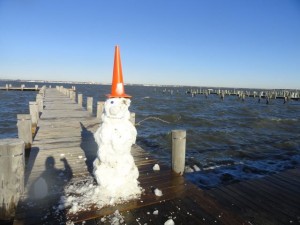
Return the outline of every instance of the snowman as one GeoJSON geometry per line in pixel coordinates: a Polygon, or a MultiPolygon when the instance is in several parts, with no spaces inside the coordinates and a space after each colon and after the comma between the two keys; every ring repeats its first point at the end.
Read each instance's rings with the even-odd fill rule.
{"type": "Polygon", "coordinates": [[[132,96],[126,95],[124,89],[122,71],[120,58],[119,47],[116,45],[115,56],[112,89],[112,93],[106,96],[108,97],[104,104],[104,109],[102,115],[102,122],[94,135],[95,140],[98,145],[97,157],[93,164],[94,166],[94,175],[98,184],[102,191],[108,193],[113,201],[123,200],[127,200],[139,197],[141,193],[141,189],[138,181],[139,173],[131,153],[131,146],[135,143],[137,132],[135,127],[130,121],[130,116],[129,107],[131,102],[129,98],[132,96]]]}

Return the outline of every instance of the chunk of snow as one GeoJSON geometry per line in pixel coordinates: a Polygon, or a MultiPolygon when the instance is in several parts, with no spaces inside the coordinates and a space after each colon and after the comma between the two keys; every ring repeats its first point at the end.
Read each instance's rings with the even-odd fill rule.
{"type": "Polygon", "coordinates": [[[158,210],[154,210],[153,213],[153,215],[158,215],[158,210]]]}
{"type": "Polygon", "coordinates": [[[73,202],[73,204],[70,210],[71,213],[76,213],[78,210],[78,203],[77,202],[73,202]]]}
{"type": "Polygon", "coordinates": [[[116,225],[123,224],[124,222],[124,217],[120,214],[118,210],[116,210],[110,217],[109,215],[110,220],[110,224],[112,225],[116,225]]]}
{"type": "Polygon", "coordinates": [[[162,196],[163,195],[161,189],[160,191],[157,187],[154,191],[155,195],[158,196],[162,196]]]}
{"type": "Polygon", "coordinates": [[[175,225],[174,221],[172,219],[168,219],[164,224],[165,225],[175,225]]]}
{"type": "Polygon", "coordinates": [[[194,170],[196,171],[200,171],[200,169],[197,165],[193,165],[194,170]]]}
{"type": "Polygon", "coordinates": [[[185,173],[190,173],[194,172],[194,168],[193,170],[190,166],[185,166],[185,173]]]}
{"type": "Polygon", "coordinates": [[[156,163],[153,167],[154,172],[155,171],[159,171],[160,170],[160,166],[157,164],[156,163]]]}

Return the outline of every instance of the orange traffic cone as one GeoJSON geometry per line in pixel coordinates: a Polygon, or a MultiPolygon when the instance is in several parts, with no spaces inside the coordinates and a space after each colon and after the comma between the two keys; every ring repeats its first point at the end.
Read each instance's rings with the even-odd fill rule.
{"type": "Polygon", "coordinates": [[[112,86],[111,90],[111,94],[105,95],[109,98],[128,98],[132,97],[130,96],[125,93],[123,79],[121,62],[119,46],[117,46],[116,45],[115,50],[114,66],[113,73],[112,86]]]}

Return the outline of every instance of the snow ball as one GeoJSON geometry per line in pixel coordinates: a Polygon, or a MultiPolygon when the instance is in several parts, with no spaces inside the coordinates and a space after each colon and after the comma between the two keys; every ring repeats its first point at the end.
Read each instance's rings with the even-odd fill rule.
{"type": "Polygon", "coordinates": [[[71,203],[73,201],[74,197],[72,196],[68,196],[68,198],[66,200],[67,203],[71,203]]]}
{"type": "Polygon", "coordinates": [[[110,224],[112,225],[116,225],[123,224],[124,222],[124,217],[120,214],[118,210],[116,210],[110,217],[110,224]]]}
{"type": "Polygon", "coordinates": [[[186,166],[185,169],[185,173],[190,173],[194,172],[194,168],[193,170],[190,166],[186,166]]]}
{"type": "Polygon", "coordinates": [[[78,158],[81,159],[84,157],[80,155],[79,154],[78,158]]]}
{"type": "Polygon", "coordinates": [[[163,195],[161,189],[160,191],[157,187],[154,191],[155,195],[158,196],[162,196],[163,195]]]}
{"type": "Polygon", "coordinates": [[[160,170],[160,166],[157,164],[156,163],[153,167],[154,172],[155,171],[159,171],[160,170]]]}
{"type": "Polygon", "coordinates": [[[61,153],[63,154],[60,154],[61,159],[62,158],[65,158],[65,154],[61,153]]]}
{"type": "Polygon", "coordinates": [[[70,212],[74,214],[78,212],[79,206],[78,208],[78,203],[77,202],[73,202],[72,205],[71,210],[70,208],[70,212]]]}
{"type": "Polygon", "coordinates": [[[164,224],[165,225],[175,225],[174,221],[172,219],[168,219],[164,224]]]}
{"type": "Polygon", "coordinates": [[[115,200],[114,198],[110,198],[109,204],[112,205],[114,204],[115,200]]]}
{"type": "Polygon", "coordinates": [[[153,213],[153,215],[158,215],[158,210],[154,210],[153,213]]]}
{"type": "Polygon", "coordinates": [[[196,171],[200,171],[200,169],[197,165],[193,165],[194,170],[196,171]]]}

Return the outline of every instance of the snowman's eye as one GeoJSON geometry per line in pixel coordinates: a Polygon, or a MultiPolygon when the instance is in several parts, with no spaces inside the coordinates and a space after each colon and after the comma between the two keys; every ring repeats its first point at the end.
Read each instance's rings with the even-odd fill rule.
{"type": "Polygon", "coordinates": [[[115,102],[113,101],[109,102],[112,104],[115,102]]]}

